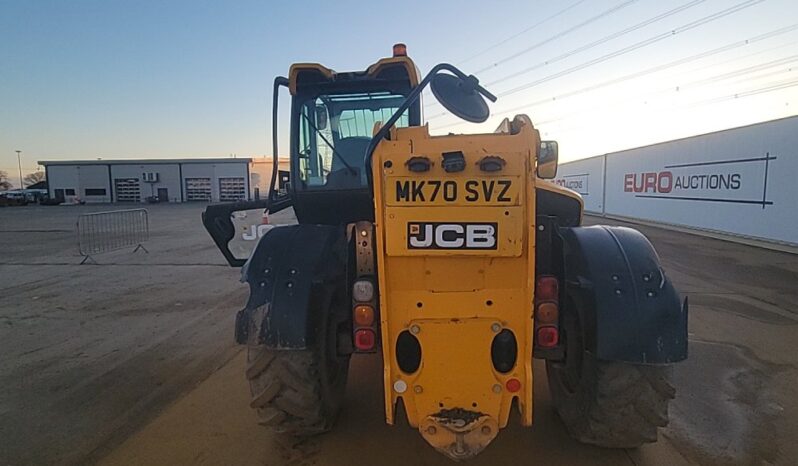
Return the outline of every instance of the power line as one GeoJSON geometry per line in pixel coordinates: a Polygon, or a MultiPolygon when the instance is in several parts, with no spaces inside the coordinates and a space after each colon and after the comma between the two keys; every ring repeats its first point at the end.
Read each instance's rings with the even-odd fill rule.
{"type": "Polygon", "coordinates": [[[684,107],[682,108],[692,108],[698,106],[707,105],[717,103],[724,101],[737,99],[751,96],[766,93],[798,86],[798,80],[794,79],[789,81],[782,81],[775,83],[773,83],[765,87],[744,91],[720,97],[697,102],[684,107]]]}
{"type": "MultiPolygon", "coordinates": [[[[717,67],[717,66],[739,61],[743,59],[759,55],[779,49],[795,45],[798,41],[797,39],[789,42],[770,47],[748,54],[737,57],[731,58],[721,61],[706,64],[702,66],[699,66],[690,70],[692,72],[700,71],[708,68],[717,67]]],[[[793,30],[798,29],[798,25],[783,29],[793,30]]],[[[748,42],[741,45],[747,45],[751,43],[751,41],[746,41],[748,42]]]]}
{"type": "MultiPolygon", "coordinates": [[[[685,89],[694,88],[753,73],[777,66],[792,63],[798,61],[798,54],[793,56],[749,67],[744,68],[710,77],[693,81],[683,85],[665,88],[654,91],[642,93],[622,100],[614,100],[610,103],[604,103],[592,106],[586,109],[582,108],[577,112],[573,112],[546,120],[538,121],[537,125],[543,125],[560,121],[566,120],[576,115],[581,115],[601,109],[611,105],[616,107],[620,104],[634,101],[651,96],[671,92],[681,92],[685,89]]],[[[762,75],[746,78],[742,80],[734,81],[728,84],[736,84],[754,81],[767,77],[793,71],[791,67],[762,75]]]]}
{"type": "MultiPolygon", "coordinates": [[[[547,38],[511,55],[473,73],[476,75],[488,70],[542,46],[566,35],[620,10],[634,3],[639,0],[626,0],[626,1],[616,5],[578,24],[547,38]]],[[[432,101],[427,106],[439,105],[438,101],[432,101]]]]}
{"type": "MultiPolygon", "coordinates": [[[[717,82],[736,77],[741,76],[781,65],[793,63],[798,61],[798,55],[793,55],[791,56],[744,68],[703,79],[698,80],[684,85],[677,86],[675,90],[679,91],[693,87],[700,86],[717,82]]],[[[765,76],[759,76],[756,79],[760,79],[765,76]]],[[[792,71],[792,68],[788,68],[787,71],[792,71]]],[[[751,79],[755,78],[747,78],[746,80],[751,79]]],[[[781,73],[782,71],[776,72],[781,73]]]]}
{"type": "MultiPolygon", "coordinates": [[[[675,88],[670,86],[666,88],[640,94],[621,100],[614,100],[610,103],[604,103],[587,108],[583,108],[578,111],[545,120],[534,122],[538,126],[566,120],[576,115],[582,115],[611,105],[616,106],[620,103],[624,103],[653,95],[674,91],[680,91],[687,88],[697,87],[744,75],[753,73],[777,66],[792,63],[798,61],[798,55],[794,55],[752,66],[742,68],[729,72],[722,73],[708,78],[704,78],[686,83],[675,88]]],[[[737,83],[757,80],[774,75],[793,71],[792,67],[785,70],[780,70],[763,75],[744,79],[733,83],[737,83]]],[[[440,126],[436,129],[440,129],[457,126],[468,122],[458,121],[447,125],[440,126]]],[[[497,116],[503,116],[506,113],[502,113],[497,116]]]]}
{"type": "MultiPolygon", "coordinates": [[[[640,71],[628,74],[592,85],[546,98],[533,101],[514,107],[493,112],[494,115],[502,115],[546,104],[613,85],[695,61],[781,35],[798,29],[798,23],[790,26],[767,32],[749,39],[734,42],[711,50],[656,66],[640,71]]],[[[720,63],[712,64],[707,66],[715,66],[766,52],[794,44],[796,41],[784,44],[720,63]]],[[[426,118],[427,121],[449,115],[446,111],[426,118]]],[[[703,67],[692,71],[707,68],[703,67]]]]}
{"type": "Polygon", "coordinates": [[[547,17],[516,33],[499,42],[498,42],[467,58],[457,62],[461,65],[470,61],[508,42],[545,23],[563,14],[581,4],[587,0],[580,0],[576,2],[552,15],[547,17]]]}
{"type": "Polygon", "coordinates": [[[588,19],[537,43],[483,68],[474,73],[481,73],[527,53],[541,46],[553,41],[581,28],[612,14],[636,2],[638,0],[627,0],[608,9],[588,19]]]}
{"type": "MultiPolygon", "coordinates": [[[[671,68],[682,65],[764,40],[772,38],[798,29],[798,23],[790,26],[776,30],[748,39],[735,42],[704,52],[656,66],[640,71],[632,73],[615,78],[596,84],[560,94],[549,98],[541,99],[507,109],[496,112],[499,115],[505,114],[533,107],[585,93],[665,70],[671,68]]],[[[426,120],[448,115],[446,112],[432,116],[426,120]]],[[[783,47],[783,45],[775,48],[783,47]]]]}
{"type": "Polygon", "coordinates": [[[623,48],[573,67],[547,76],[526,84],[498,93],[499,98],[510,95],[589,67],[594,65],[639,49],[676,35],[696,28],[755,5],[761,3],[766,0],[748,0],[734,6],[692,22],[685,25],[657,35],[623,48]]]}
{"type": "MultiPolygon", "coordinates": [[[[685,109],[706,106],[726,101],[739,99],[752,96],[790,88],[798,86],[798,80],[782,81],[767,85],[767,86],[727,95],[702,101],[695,102],[681,106],[668,109],[661,109],[660,111],[685,109]]],[[[560,134],[567,133],[584,128],[586,124],[582,124],[565,128],[561,128],[556,131],[560,134]]]]}
{"type": "MultiPolygon", "coordinates": [[[[793,71],[792,67],[785,70],[781,70],[741,80],[735,81],[729,84],[736,84],[755,81],[759,80],[763,78],[793,71]]],[[[540,126],[565,120],[575,115],[583,115],[588,112],[582,111],[569,114],[547,120],[537,122],[540,126]]],[[[711,102],[717,100],[727,100],[727,96],[723,96],[694,102],[675,107],[673,109],[684,108],[689,108],[697,105],[703,102],[711,102]]],[[[624,100],[623,102],[630,102],[639,98],[674,90],[672,88],[664,91],[663,90],[641,94],[624,100]]],[[[720,75],[714,78],[721,78],[726,79],[743,74],[739,69],[736,73],[726,73],[731,76],[720,75]]],[[[606,104],[596,105],[587,110],[590,112],[603,108],[610,104],[606,104]]],[[[708,80],[699,80],[691,83],[684,87],[692,86],[708,80]]],[[[766,68],[765,66],[758,66],[759,69],[752,71],[759,71],[766,68]]],[[[739,95],[744,94],[748,91],[743,91],[731,95],[739,95]]],[[[790,60],[794,62],[798,57],[797,55],[790,60]]],[[[612,105],[617,106],[618,102],[612,102],[612,105]]],[[[713,79],[716,82],[722,79],[713,79]]],[[[704,85],[710,82],[703,82],[704,85]]],[[[785,81],[779,81],[780,84],[785,81]]]]}
{"type": "MultiPolygon", "coordinates": [[[[750,0],[696,21],[629,46],[593,60],[543,78],[531,83],[500,93],[499,98],[519,91],[557,78],[624,54],[651,44],[685,31],[689,30],[764,1],[765,0],[750,0]]],[[[697,2],[691,2],[678,8],[664,13],[624,30],[551,59],[534,66],[492,82],[485,86],[490,86],[519,75],[574,54],[646,25],[694,5],[697,2]]],[[[745,45],[746,41],[739,41],[726,46],[697,55],[639,72],[586,88],[560,97],[566,97],[654,72],[673,66],[709,56],[730,49],[745,45]]],[[[764,39],[794,30],[798,25],[794,25],[750,39],[748,43],[764,39]]],[[[444,112],[427,118],[428,120],[448,115],[444,112]]],[[[519,106],[507,111],[517,110],[526,106],[519,106]]],[[[533,105],[542,103],[545,101],[535,101],[533,105]]],[[[428,107],[438,103],[432,102],[428,107]]]]}
{"type": "Polygon", "coordinates": [[[491,86],[524,74],[539,68],[546,66],[595,47],[642,28],[704,2],[706,0],[694,0],[683,5],[648,19],[625,29],[606,36],[591,43],[582,46],[548,60],[539,63],[530,67],[520,70],[488,83],[484,86],[491,86]]]}

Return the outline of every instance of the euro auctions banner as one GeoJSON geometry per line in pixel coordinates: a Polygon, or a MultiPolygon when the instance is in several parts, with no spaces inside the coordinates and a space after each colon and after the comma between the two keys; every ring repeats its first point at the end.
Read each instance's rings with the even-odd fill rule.
{"type": "Polygon", "coordinates": [[[582,196],[584,203],[584,207],[587,212],[598,213],[603,213],[604,205],[603,201],[604,191],[604,183],[603,179],[604,167],[604,156],[599,156],[562,164],[558,169],[557,177],[552,181],[558,185],[570,189],[578,193],[582,196]]]}
{"type": "Polygon", "coordinates": [[[782,242],[798,243],[798,116],[784,119],[698,136],[606,155],[605,200],[604,213],[712,230],[782,242]]]}
{"type": "Polygon", "coordinates": [[[664,165],[660,170],[654,172],[628,173],[624,174],[624,192],[633,193],[635,197],[643,198],[701,201],[770,205],[772,201],[767,200],[767,182],[769,162],[778,158],[767,154],[758,157],[664,165]]]}

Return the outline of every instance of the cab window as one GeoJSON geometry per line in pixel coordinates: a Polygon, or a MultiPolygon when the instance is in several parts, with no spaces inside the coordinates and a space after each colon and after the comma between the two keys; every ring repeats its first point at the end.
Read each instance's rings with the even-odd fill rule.
{"type": "MultiPolygon", "coordinates": [[[[375,123],[387,121],[403,102],[405,96],[386,92],[322,95],[305,101],[300,107],[299,116],[298,154],[299,160],[299,178],[306,187],[325,187],[335,189],[352,189],[366,186],[367,181],[364,164],[364,157],[372,136],[375,123]]],[[[407,111],[399,120],[396,126],[405,127],[409,124],[407,111]]]]}

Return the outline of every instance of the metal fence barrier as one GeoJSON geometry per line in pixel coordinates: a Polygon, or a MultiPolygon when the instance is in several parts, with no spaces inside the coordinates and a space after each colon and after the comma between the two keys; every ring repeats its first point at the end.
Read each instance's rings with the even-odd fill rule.
{"type": "Polygon", "coordinates": [[[134,253],[140,249],[148,252],[141,243],[149,239],[149,232],[148,213],[146,209],[131,209],[127,210],[110,211],[84,214],[79,216],[77,222],[78,244],[79,252],[84,257],[81,265],[90,260],[94,260],[90,257],[96,254],[135,246],[134,253]]]}

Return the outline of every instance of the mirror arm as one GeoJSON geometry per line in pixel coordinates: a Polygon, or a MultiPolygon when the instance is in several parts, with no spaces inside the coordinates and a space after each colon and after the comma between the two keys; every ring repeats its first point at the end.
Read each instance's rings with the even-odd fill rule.
{"type": "Polygon", "coordinates": [[[472,75],[468,76],[451,64],[445,63],[440,63],[431,69],[421,82],[410,92],[402,104],[385,124],[383,124],[377,133],[371,140],[365,155],[365,166],[369,188],[373,191],[372,159],[373,153],[380,141],[388,136],[390,130],[395,124],[406,110],[417,100],[422,92],[438,72],[445,70],[450,72],[459,78],[474,86],[477,91],[492,102],[496,101],[497,97],[492,94],[479,84],[478,79],[472,75]]]}
{"type": "MultiPolygon", "coordinates": [[[[441,63],[432,69],[427,76],[430,78],[440,70],[447,70],[458,77],[465,82],[472,86],[481,94],[492,102],[496,102],[497,97],[479,84],[479,80],[473,75],[466,75],[453,65],[446,63],[441,63]]],[[[420,83],[418,87],[422,87],[420,83]]]]}
{"type": "Polygon", "coordinates": [[[474,89],[475,89],[481,94],[492,102],[496,102],[497,97],[491,93],[486,89],[480,85],[478,80],[474,75],[470,75],[466,77],[462,77],[463,81],[465,82],[474,89]]]}

